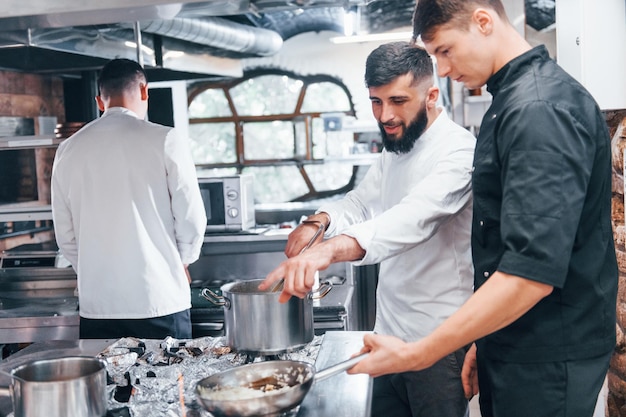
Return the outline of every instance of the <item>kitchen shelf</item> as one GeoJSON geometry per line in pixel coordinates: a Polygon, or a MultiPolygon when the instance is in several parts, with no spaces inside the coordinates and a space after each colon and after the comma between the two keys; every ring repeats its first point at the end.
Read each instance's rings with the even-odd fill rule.
{"type": "Polygon", "coordinates": [[[51,147],[58,146],[64,139],[51,135],[32,135],[28,136],[0,137],[0,150],[17,149],[29,149],[41,147],[51,147]]]}
{"type": "Polygon", "coordinates": [[[26,205],[22,206],[9,204],[4,206],[0,205],[0,222],[30,221],[41,220],[52,220],[52,212],[51,205],[26,205]]]}

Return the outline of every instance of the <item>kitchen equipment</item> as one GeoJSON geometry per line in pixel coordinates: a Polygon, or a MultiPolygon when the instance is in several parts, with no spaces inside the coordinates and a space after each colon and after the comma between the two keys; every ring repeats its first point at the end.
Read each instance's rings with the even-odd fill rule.
{"type": "Polygon", "coordinates": [[[10,387],[1,389],[0,393],[11,396],[14,410],[14,417],[101,417],[105,415],[107,410],[106,385],[106,365],[104,361],[93,357],[75,357],[36,360],[19,366],[11,371],[12,383],[10,387]]]}
{"type": "Polygon", "coordinates": [[[200,380],[196,385],[196,396],[203,407],[217,417],[233,416],[248,417],[275,414],[287,411],[299,405],[309,391],[314,382],[321,381],[350,368],[369,354],[364,353],[316,373],[314,366],[305,362],[295,361],[273,361],[259,362],[241,366],[221,372],[200,380]],[[261,393],[254,388],[257,381],[274,378],[287,385],[283,388],[261,393]],[[227,397],[236,398],[238,395],[239,399],[223,399],[227,397]]]}
{"type": "Polygon", "coordinates": [[[207,222],[206,233],[240,232],[253,229],[256,222],[254,200],[254,176],[249,174],[240,174],[231,176],[217,177],[202,177],[198,179],[200,191],[206,211],[207,222]]]}
{"type": "Polygon", "coordinates": [[[305,345],[311,341],[314,335],[313,316],[313,300],[323,298],[332,288],[332,284],[325,281],[315,293],[310,293],[303,299],[292,297],[285,303],[279,303],[280,292],[261,291],[257,288],[263,279],[250,280],[227,283],[221,287],[222,297],[207,288],[202,289],[201,295],[216,305],[224,306],[224,320],[228,345],[239,352],[245,352],[263,355],[269,355],[292,351],[305,345]]]}

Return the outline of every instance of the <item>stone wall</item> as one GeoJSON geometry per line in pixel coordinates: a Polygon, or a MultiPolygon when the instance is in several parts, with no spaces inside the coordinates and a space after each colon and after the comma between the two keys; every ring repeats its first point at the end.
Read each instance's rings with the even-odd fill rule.
{"type": "Polygon", "coordinates": [[[612,359],[608,375],[607,416],[612,417],[619,417],[626,416],[626,272],[626,229],[624,211],[624,152],[626,148],[626,110],[607,112],[606,114],[612,140],[613,168],[613,191],[612,214],[613,225],[619,271],[619,285],[617,305],[617,343],[615,353],[612,359]]]}

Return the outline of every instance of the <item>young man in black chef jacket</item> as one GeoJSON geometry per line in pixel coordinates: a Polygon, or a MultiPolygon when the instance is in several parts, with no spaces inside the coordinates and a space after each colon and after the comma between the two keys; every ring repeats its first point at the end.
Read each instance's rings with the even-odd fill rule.
{"type": "Polygon", "coordinates": [[[480,392],[481,416],[531,417],[592,417],[615,345],[616,299],[618,278],[611,220],[611,148],[606,121],[591,95],[551,59],[544,45],[532,48],[508,21],[501,0],[419,0],[414,15],[414,32],[437,59],[439,74],[464,83],[470,90],[486,84],[494,99],[483,119],[477,141],[473,174],[474,207],[472,244],[476,291],[466,304],[427,337],[409,344],[387,336],[366,336],[364,349],[372,354],[350,371],[377,375],[398,371],[423,369],[459,347],[476,340],[467,357],[463,380],[468,397],[480,392]]]}

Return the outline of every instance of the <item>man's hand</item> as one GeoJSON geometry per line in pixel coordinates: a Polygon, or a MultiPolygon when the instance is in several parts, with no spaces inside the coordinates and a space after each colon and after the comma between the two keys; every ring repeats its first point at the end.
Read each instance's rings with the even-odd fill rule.
{"type": "Polygon", "coordinates": [[[360,353],[370,352],[369,355],[347,371],[350,374],[366,373],[373,377],[377,377],[385,374],[405,372],[407,371],[425,369],[427,365],[416,362],[411,359],[417,351],[414,344],[409,344],[396,337],[392,336],[372,334],[368,334],[364,336],[364,345],[360,353]]]}
{"type": "Polygon", "coordinates": [[[350,261],[361,259],[365,252],[359,245],[357,241],[349,236],[339,235],[311,247],[300,254],[283,261],[277,268],[270,272],[259,286],[259,290],[266,291],[273,287],[280,279],[284,279],[283,291],[279,298],[279,302],[286,302],[293,295],[303,299],[311,291],[315,283],[315,272],[327,269],[331,263],[350,261]]]}
{"type": "Polygon", "coordinates": [[[468,400],[479,393],[478,378],[476,356],[476,345],[472,343],[472,345],[466,354],[461,375],[462,377],[462,383],[465,395],[468,400]]]}
{"type": "Polygon", "coordinates": [[[271,289],[282,277],[284,280],[283,289],[278,301],[282,303],[287,302],[292,295],[303,299],[312,289],[315,283],[315,273],[321,268],[325,269],[329,264],[319,263],[321,255],[317,256],[311,256],[313,252],[307,252],[282,262],[279,266],[268,274],[265,279],[259,286],[259,290],[264,291],[271,289]]]}
{"type": "MultiPolygon", "coordinates": [[[[326,229],[330,221],[329,216],[325,213],[319,213],[307,218],[307,221],[316,222],[319,223],[302,223],[289,234],[287,243],[284,252],[286,256],[290,258],[298,255],[302,250],[310,241],[318,230],[320,224],[326,229]]],[[[311,244],[314,245],[322,241],[323,241],[323,233],[311,244]]]]}

